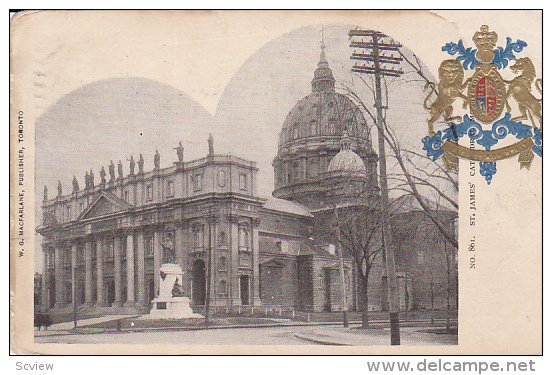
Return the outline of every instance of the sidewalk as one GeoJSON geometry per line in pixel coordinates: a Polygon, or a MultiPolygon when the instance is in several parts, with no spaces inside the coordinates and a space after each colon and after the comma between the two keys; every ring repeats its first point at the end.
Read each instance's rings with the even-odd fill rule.
{"type": "MultiPolygon", "coordinates": [[[[106,315],[108,316],[96,317],[97,318],[79,319],[78,322],[78,327],[81,328],[84,326],[86,326],[99,323],[103,323],[115,320],[137,317],[139,315],[106,315]]],[[[35,336],[42,336],[58,334],[62,334],[73,329],[74,325],[73,321],[66,322],[53,324],[47,330],[35,331],[35,336]]]]}
{"type": "MultiPolygon", "coordinates": [[[[355,346],[374,345],[389,345],[390,336],[388,328],[376,328],[366,329],[335,327],[330,329],[324,330],[323,333],[308,331],[298,331],[293,335],[302,340],[321,345],[355,346]]],[[[450,334],[435,334],[420,332],[424,328],[420,327],[401,327],[401,345],[457,345],[458,336],[450,334]]]]}

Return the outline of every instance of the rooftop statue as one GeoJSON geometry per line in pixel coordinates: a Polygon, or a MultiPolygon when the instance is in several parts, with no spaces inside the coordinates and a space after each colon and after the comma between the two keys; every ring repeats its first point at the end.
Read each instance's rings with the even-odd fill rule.
{"type": "Polygon", "coordinates": [[[182,145],[182,142],[179,142],[179,146],[175,148],[172,149],[175,149],[177,151],[178,161],[179,162],[183,162],[183,155],[184,149],[182,145]]]}
{"type": "Polygon", "coordinates": [[[73,189],[73,193],[75,193],[79,191],[80,189],[79,190],[79,185],[78,181],[74,175],[73,177],[73,182],[72,180],[73,189]]]}
{"type": "Polygon", "coordinates": [[[154,156],[154,169],[159,169],[160,167],[160,155],[157,149],[156,152],[154,156]]]}
{"type": "Polygon", "coordinates": [[[113,162],[112,160],[110,161],[109,170],[110,179],[109,181],[111,182],[115,180],[115,167],[113,162]]]}
{"type": "Polygon", "coordinates": [[[121,160],[119,160],[118,165],[118,179],[123,179],[123,166],[121,160]]]}
{"type": "Polygon", "coordinates": [[[143,174],[144,172],[144,159],[142,154],[140,153],[139,159],[138,162],[138,174],[143,174]]]}
{"type": "Polygon", "coordinates": [[[131,176],[134,175],[135,166],[135,162],[132,155],[131,154],[131,158],[129,160],[130,173],[129,173],[131,176]]]}
{"type": "Polygon", "coordinates": [[[106,174],[104,166],[103,165],[100,171],[100,173],[101,183],[104,184],[106,183],[106,174]]]}
{"type": "Polygon", "coordinates": [[[46,185],[44,187],[43,196],[43,200],[46,201],[48,200],[48,189],[46,185]]]}

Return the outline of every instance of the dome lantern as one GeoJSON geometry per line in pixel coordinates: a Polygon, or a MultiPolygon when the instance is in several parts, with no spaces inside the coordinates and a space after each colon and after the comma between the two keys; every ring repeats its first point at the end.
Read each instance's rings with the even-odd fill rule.
{"type": "Polygon", "coordinates": [[[323,39],[321,42],[321,48],[320,59],[317,65],[317,68],[314,73],[314,77],[312,81],[312,91],[315,92],[327,91],[331,92],[335,92],[335,80],[333,76],[333,73],[329,66],[325,53],[325,47],[323,39]]]}

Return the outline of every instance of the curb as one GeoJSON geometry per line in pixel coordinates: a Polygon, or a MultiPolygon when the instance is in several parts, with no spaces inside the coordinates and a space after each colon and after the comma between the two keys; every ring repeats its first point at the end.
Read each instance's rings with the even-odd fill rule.
{"type": "Polygon", "coordinates": [[[302,334],[296,333],[293,336],[301,340],[321,345],[336,346],[352,346],[352,344],[341,343],[329,341],[321,339],[310,337],[302,334]]]}

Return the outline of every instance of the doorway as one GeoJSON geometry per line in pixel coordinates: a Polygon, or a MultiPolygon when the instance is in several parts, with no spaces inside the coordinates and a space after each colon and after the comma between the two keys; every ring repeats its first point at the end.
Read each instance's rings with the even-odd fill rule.
{"type": "Polygon", "coordinates": [[[244,305],[249,305],[249,276],[245,275],[241,275],[239,279],[240,283],[240,292],[241,304],[244,305]]]}
{"type": "Polygon", "coordinates": [[[107,302],[108,306],[111,306],[115,301],[115,285],[114,281],[107,281],[106,284],[106,288],[107,302]]]}
{"type": "Polygon", "coordinates": [[[192,268],[192,303],[195,305],[205,305],[206,289],[206,272],[205,264],[203,260],[197,259],[199,260],[194,261],[192,268]]]}

